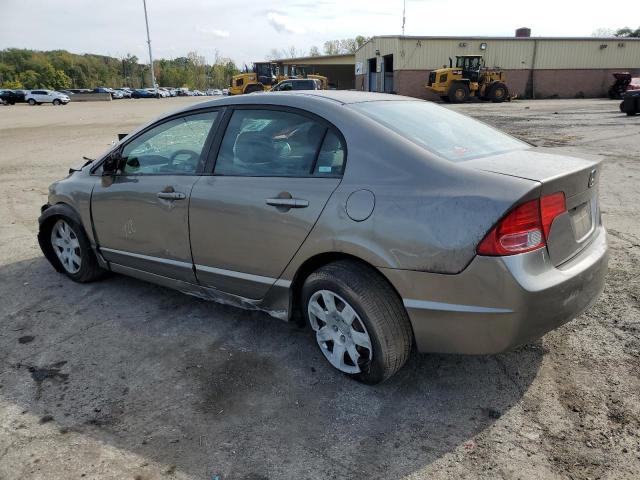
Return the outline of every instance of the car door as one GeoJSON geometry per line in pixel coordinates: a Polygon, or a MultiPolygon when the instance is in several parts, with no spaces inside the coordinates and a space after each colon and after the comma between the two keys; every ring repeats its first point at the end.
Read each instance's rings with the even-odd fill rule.
{"type": "Polygon", "coordinates": [[[163,120],[140,133],[119,149],[125,165],[118,175],[103,177],[94,188],[91,201],[94,227],[101,252],[108,261],[174,279],[195,283],[189,241],[188,220],[188,202],[192,187],[202,172],[218,114],[217,110],[209,110],[180,115],[163,120]]]}
{"type": "Polygon", "coordinates": [[[190,207],[190,224],[192,251],[197,277],[200,283],[233,294],[252,299],[261,299],[277,279],[310,232],[332,193],[341,181],[346,152],[342,135],[331,125],[321,119],[301,111],[271,107],[239,107],[227,114],[228,123],[219,147],[212,175],[202,177],[192,191],[190,207]]]}

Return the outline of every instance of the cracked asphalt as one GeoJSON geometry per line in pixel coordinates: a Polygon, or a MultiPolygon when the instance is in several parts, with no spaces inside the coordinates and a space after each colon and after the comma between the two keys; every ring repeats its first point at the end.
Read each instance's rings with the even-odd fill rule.
{"type": "Polygon", "coordinates": [[[601,205],[611,248],[610,268],[603,296],[590,311],[534,343],[497,356],[414,355],[402,371],[385,384],[373,387],[357,384],[331,371],[307,331],[256,312],[247,312],[197,299],[116,274],[93,284],[77,285],[54,271],[42,257],[36,242],[37,216],[51,182],[66,175],[68,167],[104,151],[115,136],[167,111],[200,99],[179,98],[72,104],[65,107],[0,107],[0,386],[0,480],[71,479],[310,479],[373,478],[637,479],[640,471],[640,118],[620,115],[617,102],[602,99],[521,101],[498,105],[474,103],[452,107],[536,144],[557,148],[564,153],[602,157],[601,205]]]}

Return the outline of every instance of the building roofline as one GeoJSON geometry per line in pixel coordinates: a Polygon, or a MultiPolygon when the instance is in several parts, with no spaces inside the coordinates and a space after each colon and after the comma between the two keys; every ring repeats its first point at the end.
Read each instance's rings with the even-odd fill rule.
{"type": "Polygon", "coordinates": [[[356,53],[348,53],[346,54],[327,55],[307,56],[301,57],[283,58],[272,60],[272,62],[285,62],[298,61],[298,60],[302,61],[306,61],[316,59],[344,58],[347,57],[354,57],[356,53]]]}
{"type": "MultiPolygon", "coordinates": [[[[584,41],[640,41],[640,38],[630,37],[565,37],[559,36],[555,37],[549,36],[545,37],[539,36],[522,37],[508,36],[425,36],[380,35],[371,37],[370,41],[380,38],[391,38],[415,40],[514,40],[518,41],[533,40],[557,40],[584,41]]],[[[366,45],[367,41],[363,46],[366,45]]]]}

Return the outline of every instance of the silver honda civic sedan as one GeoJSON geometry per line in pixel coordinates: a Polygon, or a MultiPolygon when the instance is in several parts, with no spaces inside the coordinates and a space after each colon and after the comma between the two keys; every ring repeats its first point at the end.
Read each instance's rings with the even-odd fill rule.
{"type": "Polygon", "coordinates": [[[484,354],[497,353],[532,340],[576,317],[595,302],[602,290],[607,266],[607,244],[598,203],[599,163],[561,155],[525,143],[474,120],[431,103],[401,96],[355,92],[310,91],[246,95],[204,102],[165,116],[129,134],[100,158],[70,171],[69,177],[51,185],[47,204],[43,206],[38,237],[43,253],[56,270],[79,282],[93,281],[109,270],[170,287],[196,296],[267,313],[282,319],[305,319],[327,361],[338,370],[368,384],[383,381],[401,368],[412,351],[484,354]]]}

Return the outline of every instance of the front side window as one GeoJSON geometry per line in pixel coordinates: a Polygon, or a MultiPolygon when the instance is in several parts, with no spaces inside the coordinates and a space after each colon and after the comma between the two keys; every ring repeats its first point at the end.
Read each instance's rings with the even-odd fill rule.
{"type": "Polygon", "coordinates": [[[261,109],[259,110],[237,110],[233,113],[223,139],[215,166],[214,174],[221,175],[241,176],[300,177],[316,174],[322,176],[341,175],[344,161],[344,150],[341,142],[326,143],[328,138],[335,134],[320,122],[305,116],[289,112],[261,109]]]}
{"type": "Polygon", "coordinates": [[[203,113],[184,116],[167,121],[149,130],[125,145],[121,154],[125,161],[125,165],[122,173],[126,175],[149,174],[196,174],[203,158],[203,149],[210,131],[215,122],[218,112],[212,111],[203,113]]]}

